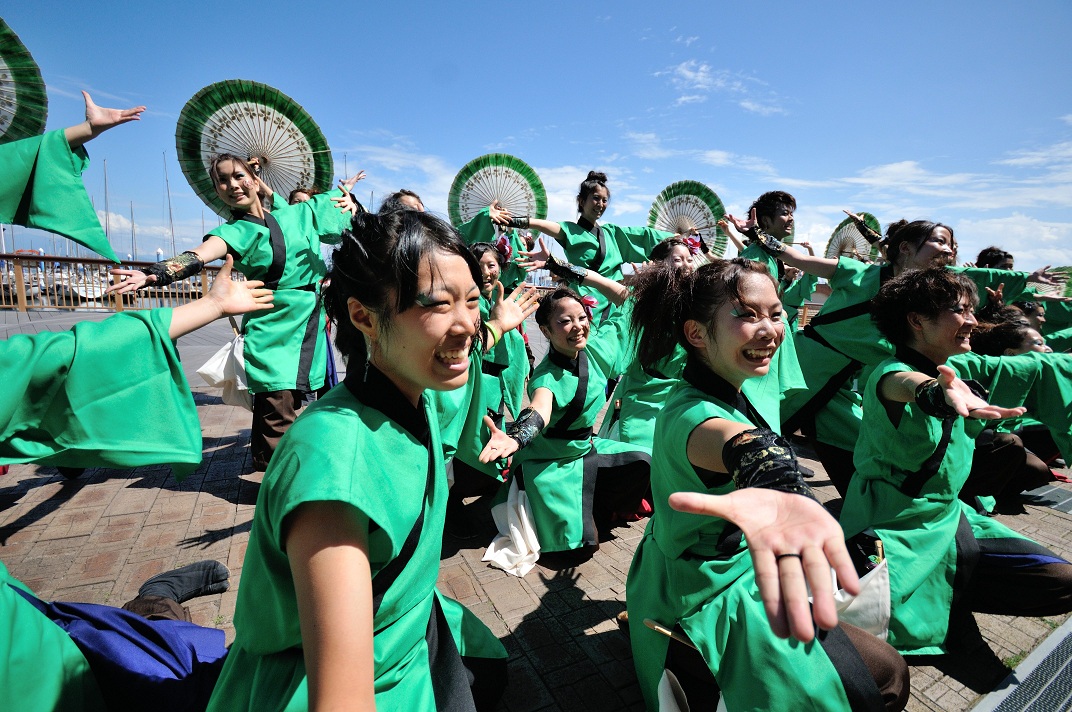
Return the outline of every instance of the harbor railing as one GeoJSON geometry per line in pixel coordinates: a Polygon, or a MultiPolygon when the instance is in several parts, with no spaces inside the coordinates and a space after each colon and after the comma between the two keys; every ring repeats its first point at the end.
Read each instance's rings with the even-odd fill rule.
{"type": "MultiPolygon", "coordinates": [[[[219,270],[219,266],[207,266],[202,273],[164,287],[151,287],[122,295],[106,294],[105,290],[120,278],[111,275],[112,268],[143,268],[155,263],[148,261],[124,261],[120,266],[102,258],[80,258],[20,253],[0,253],[0,309],[26,311],[42,309],[53,309],[75,311],[121,311],[177,306],[195,300],[208,291],[219,270]]],[[[243,276],[234,271],[231,279],[244,280],[243,276]]]]}

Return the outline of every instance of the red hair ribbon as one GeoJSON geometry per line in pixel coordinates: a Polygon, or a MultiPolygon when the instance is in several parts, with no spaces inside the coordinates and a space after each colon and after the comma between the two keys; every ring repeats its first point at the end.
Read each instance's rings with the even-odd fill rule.
{"type": "Polygon", "coordinates": [[[504,260],[509,261],[512,257],[512,248],[509,241],[504,234],[498,238],[494,244],[498,252],[503,256],[504,260]]]}
{"type": "Polygon", "coordinates": [[[700,239],[689,236],[682,238],[685,245],[693,256],[697,254],[701,251],[701,243],[700,239]]]}
{"type": "Polygon", "coordinates": [[[590,310],[598,306],[598,301],[593,297],[589,295],[581,297],[581,303],[590,310]]]}

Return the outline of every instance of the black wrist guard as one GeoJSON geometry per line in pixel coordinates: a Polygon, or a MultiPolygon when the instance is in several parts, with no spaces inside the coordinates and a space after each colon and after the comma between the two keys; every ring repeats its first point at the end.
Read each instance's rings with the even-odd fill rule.
{"type": "Polygon", "coordinates": [[[915,391],[915,403],[924,414],[936,418],[943,419],[957,415],[956,410],[946,402],[943,388],[936,379],[933,378],[920,384],[915,391]]]}
{"type": "Polygon", "coordinates": [[[874,230],[862,219],[853,218],[853,221],[864,238],[872,245],[878,242],[882,239],[882,235],[874,230]]]}
{"type": "Polygon", "coordinates": [[[786,251],[787,247],[784,242],[765,232],[757,228],[758,243],[762,249],[772,256],[778,257],[786,251]]]}
{"type": "Polygon", "coordinates": [[[514,439],[518,444],[518,450],[524,449],[540,432],[545,426],[545,422],[542,416],[532,408],[524,408],[518,416],[506,429],[506,435],[514,439]]]}
{"type": "Polygon", "coordinates": [[[804,481],[791,447],[783,438],[767,428],[757,428],[739,433],[728,441],[723,448],[723,461],[737,488],[758,487],[802,495],[817,501],[810,488],[804,481]]]}
{"type": "Polygon", "coordinates": [[[527,229],[530,225],[530,216],[512,216],[509,221],[508,227],[518,229],[527,229]]]}
{"type": "Polygon", "coordinates": [[[569,282],[576,283],[581,283],[589,272],[586,268],[558,260],[553,255],[548,257],[544,267],[554,275],[569,282]]]}
{"type": "Polygon", "coordinates": [[[194,252],[186,251],[179,255],[156,263],[143,271],[148,275],[156,276],[156,280],[151,286],[165,286],[172,283],[200,273],[204,267],[204,263],[194,252]]]}

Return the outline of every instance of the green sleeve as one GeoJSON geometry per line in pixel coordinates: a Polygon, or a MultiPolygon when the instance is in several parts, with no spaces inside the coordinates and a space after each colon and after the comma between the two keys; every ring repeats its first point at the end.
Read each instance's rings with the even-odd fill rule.
{"type": "Polygon", "coordinates": [[[1072,347],[1072,327],[1066,327],[1066,328],[1048,333],[1044,335],[1045,340],[1047,344],[1054,352],[1065,353],[1072,347]]]}
{"type": "Polygon", "coordinates": [[[974,282],[979,293],[980,305],[985,307],[987,296],[986,288],[995,290],[1004,283],[1003,298],[1006,304],[1021,300],[1025,295],[1033,293],[1027,282],[1029,274],[1024,272],[991,269],[951,267],[953,271],[963,274],[974,282]]]}
{"type": "Polygon", "coordinates": [[[236,264],[246,264],[254,249],[262,239],[267,239],[268,229],[248,221],[239,219],[231,221],[212,229],[206,234],[205,239],[211,236],[217,236],[226,243],[230,251],[236,254],[236,264]]]}
{"type": "Polygon", "coordinates": [[[271,210],[274,211],[281,208],[287,207],[289,204],[281,195],[278,191],[273,191],[272,196],[272,201],[271,210]]]}
{"type": "Polygon", "coordinates": [[[456,227],[467,245],[471,245],[478,242],[493,242],[497,239],[495,232],[494,223],[490,220],[489,213],[489,208],[485,207],[480,210],[476,215],[469,220],[456,227]]]}
{"type": "Polygon", "coordinates": [[[72,151],[61,129],[35,137],[0,145],[0,222],[41,229],[62,235],[115,262],[119,261],[102,229],[81,177],[90,161],[83,147],[72,151]]]}
{"type": "Polygon", "coordinates": [[[1065,354],[1045,354],[1034,352],[1014,356],[990,357],[969,352],[949,359],[963,378],[970,378],[980,381],[990,392],[988,399],[990,403],[1005,407],[1024,406],[1027,410],[1026,415],[1046,425],[1067,462],[1072,456],[1072,410],[1067,405],[1072,402],[1072,356],[1065,354]]]}
{"type": "Polygon", "coordinates": [[[752,241],[744,247],[739,256],[742,258],[762,263],[767,266],[768,270],[774,279],[778,280],[778,273],[777,260],[760,247],[756,241],[752,241]]]}
{"type": "Polygon", "coordinates": [[[634,355],[631,347],[632,341],[629,336],[629,330],[634,302],[630,297],[614,314],[591,331],[586,352],[608,378],[613,378],[623,373],[628,366],[634,355]]]}
{"type": "Polygon", "coordinates": [[[100,322],[80,322],[70,331],[14,336],[0,344],[0,370],[7,380],[0,401],[0,463],[36,463],[75,467],[98,466],[128,468],[156,464],[173,464],[177,477],[190,473],[201,461],[202,438],[196,408],[174,346],[168,335],[172,309],[158,309],[145,312],[117,314],[100,322]],[[154,426],[144,426],[149,418],[154,426]]]}
{"type": "Polygon", "coordinates": [[[609,224],[602,226],[609,231],[618,248],[623,263],[628,262],[640,262],[647,261],[653,248],[660,242],[665,239],[673,236],[673,233],[661,231],[648,227],[625,227],[609,224]]]}
{"type": "Polygon", "coordinates": [[[320,241],[326,244],[338,244],[341,240],[342,233],[351,228],[351,216],[338,208],[331,198],[342,196],[341,190],[336,189],[329,192],[316,195],[309,200],[294,206],[311,212],[313,228],[320,241]]]}
{"type": "Polygon", "coordinates": [[[782,293],[782,301],[787,321],[791,326],[795,325],[800,308],[813,294],[818,283],[818,277],[805,273],[782,293]]]}

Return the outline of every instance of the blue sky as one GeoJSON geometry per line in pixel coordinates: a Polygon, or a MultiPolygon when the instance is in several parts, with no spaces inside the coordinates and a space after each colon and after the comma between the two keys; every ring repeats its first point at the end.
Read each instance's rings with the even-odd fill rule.
{"type": "MultiPolygon", "coordinates": [[[[199,89],[215,81],[240,77],[273,85],[300,102],[320,125],[333,149],[337,174],[362,167],[370,177],[356,189],[361,199],[406,187],[419,191],[429,208],[445,214],[447,191],[457,170],[474,157],[494,150],[514,154],[534,166],[548,189],[551,220],[573,219],[576,186],[591,167],[607,171],[613,196],[606,220],[628,225],[645,223],[652,198],[669,183],[687,178],[704,182],[717,192],[730,212],[742,213],[762,191],[782,188],[798,197],[797,235],[821,248],[846,208],[874,212],[884,224],[903,217],[936,219],[954,226],[965,260],[990,243],[1014,252],[1019,268],[1072,264],[1072,5],[1065,0],[1030,2],[752,3],[489,3],[244,3],[227,12],[217,3],[120,3],[66,2],[63,12],[44,12],[32,2],[7,3],[2,15],[33,53],[49,88],[49,129],[67,126],[81,119],[80,88],[88,88],[101,105],[150,107],[142,122],[118,128],[89,145],[93,163],[84,177],[99,210],[104,208],[102,159],[108,159],[111,236],[119,254],[130,252],[130,202],[134,207],[141,256],[168,240],[163,163],[167,160],[179,250],[200,243],[202,210],[209,225],[217,220],[186,184],[174,156],[174,124],[183,105],[199,89]]],[[[24,247],[32,232],[16,229],[17,247],[24,247]]]]}

